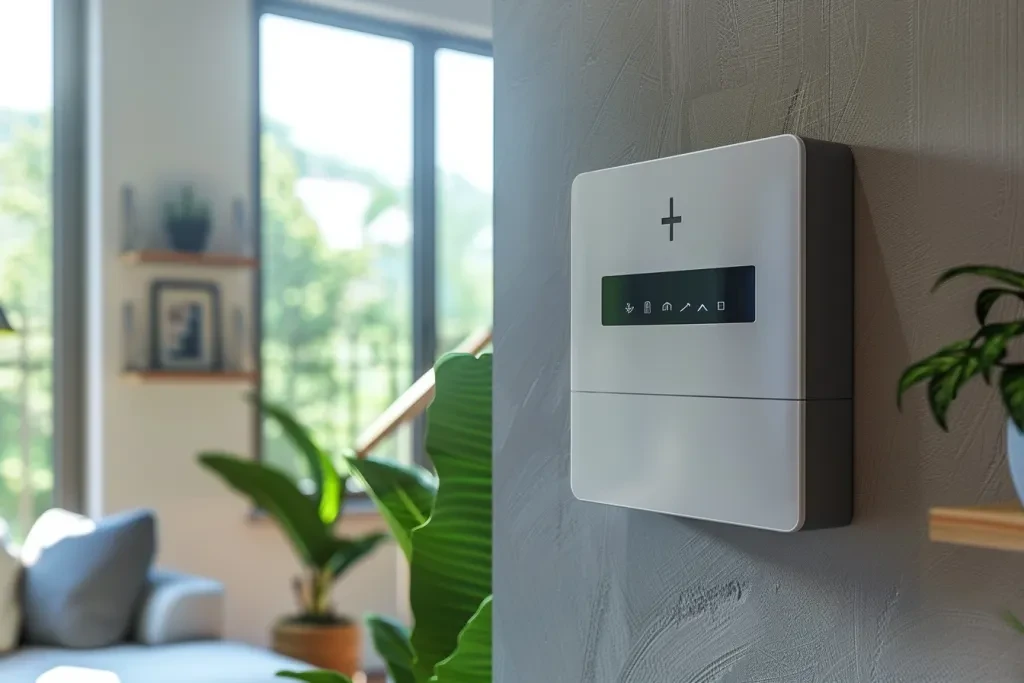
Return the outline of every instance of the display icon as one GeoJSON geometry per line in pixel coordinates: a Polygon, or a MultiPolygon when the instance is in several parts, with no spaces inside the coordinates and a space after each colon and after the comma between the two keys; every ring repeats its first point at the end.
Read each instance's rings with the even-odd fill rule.
{"type": "Polygon", "coordinates": [[[698,309],[698,312],[702,311],[707,312],[708,310],[704,304],[701,304],[698,309]]]}
{"type": "Polygon", "coordinates": [[[673,308],[671,303],[667,302],[665,302],[662,307],[663,312],[667,311],[671,312],[673,308]]]}
{"type": "Polygon", "coordinates": [[[717,310],[720,311],[724,311],[725,309],[725,303],[724,301],[721,301],[717,302],[717,310]]]}
{"type": "Polygon", "coordinates": [[[650,314],[651,312],[651,302],[649,301],[645,301],[644,306],[644,313],[646,314],[650,314]]]}
{"type": "Polygon", "coordinates": [[[669,227],[669,237],[670,241],[674,241],[674,227],[682,222],[682,217],[674,214],[674,197],[670,197],[669,208],[669,215],[661,219],[661,224],[669,227]]]}
{"type": "Polygon", "coordinates": [[[631,314],[635,309],[636,308],[631,305],[631,303],[627,303],[625,307],[627,314],[631,314]]]}
{"type": "Polygon", "coordinates": [[[688,301],[680,310],[680,312],[682,312],[688,309],[691,305],[688,301]]]}

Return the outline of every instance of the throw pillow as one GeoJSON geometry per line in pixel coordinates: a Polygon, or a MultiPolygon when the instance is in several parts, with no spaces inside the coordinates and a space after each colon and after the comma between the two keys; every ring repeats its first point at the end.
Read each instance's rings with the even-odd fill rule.
{"type": "Polygon", "coordinates": [[[23,591],[24,634],[26,643],[71,648],[94,648],[112,645],[126,639],[155,554],[155,519],[150,511],[136,511],[113,516],[93,524],[86,518],[63,511],[48,511],[39,519],[26,540],[28,555],[38,550],[38,556],[32,564],[26,564],[23,591]]]}
{"type": "Polygon", "coordinates": [[[19,581],[22,571],[21,562],[9,552],[6,547],[0,547],[0,653],[6,653],[16,648],[20,640],[21,616],[19,586],[19,581]]]}

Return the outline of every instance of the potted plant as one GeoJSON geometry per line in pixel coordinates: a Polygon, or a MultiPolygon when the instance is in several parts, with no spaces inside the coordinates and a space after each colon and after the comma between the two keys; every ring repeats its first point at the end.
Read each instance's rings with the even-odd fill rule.
{"type": "MultiPolygon", "coordinates": [[[[415,623],[411,632],[394,620],[379,616],[369,616],[367,622],[376,649],[386,663],[392,683],[490,683],[492,642],[491,533],[492,360],[490,355],[449,354],[436,367],[435,397],[427,412],[426,449],[437,471],[437,479],[421,468],[386,461],[349,458],[350,472],[364,485],[410,564],[410,603],[415,623]]],[[[317,683],[351,683],[346,678],[324,672],[280,672],[283,677],[317,683]]]]}
{"type": "Polygon", "coordinates": [[[303,566],[304,575],[293,580],[293,588],[299,607],[298,613],[280,620],[273,628],[273,646],[276,652],[352,677],[360,670],[361,636],[359,624],[350,617],[335,612],[329,591],[347,570],[370,553],[386,535],[376,533],[353,539],[337,537],[334,532],[345,498],[348,473],[339,473],[328,454],[317,445],[306,430],[283,407],[267,402],[256,402],[263,415],[274,420],[305,459],[313,485],[312,493],[304,492],[297,481],[270,465],[223,453],[209,452],[199,455],[199,462],[273,519],[285,533],[303,566]]]}
{"type": "Polygon", "coordinates": [[[211,231],[210,208],[208,202],[197,200],[191,186],[186,186],[182,189],[179,200],[165,202],[165,225],[172,247],[179,251],[197,253],[204,251],[211,231]]]}
{"type": "Polygon", "coordinates": [[[916,384],[927,382],[927,399],[934,419],[943,430],[948,430],[946,414],[961,387],[976,377],[980,377],[987,383],[996,382],[1004,406],[1009,417],[1007,424],[1007,441],[1009,469],[1019,498],[1024,503],[1024,363],[1008,360],[1008,347],[1011,342],[1024,334],[1024,318],[1016,317],[1006,321],[993,322],[989,320],[993,306],[1003,298],[1024,301],[1024,273],[995,266],[968,265],[948,270],[939,277],[935,289],[954,278],[967,275],[979,276],[999,284],[984,288],[978,293],[974,307],[979,329],[969,338],[953,342],[908,367],[899,379],[897,399],[898,406],[905,391],[916,384]]]}

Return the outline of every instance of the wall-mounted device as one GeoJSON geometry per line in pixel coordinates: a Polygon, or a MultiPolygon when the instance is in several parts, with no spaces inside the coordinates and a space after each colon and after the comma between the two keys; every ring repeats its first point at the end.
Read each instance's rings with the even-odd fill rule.
{"type": "Polygon", "coordinates": [[[784,135],[583,174],[573,183],[571,214],[571,487],[577,499],[779,531],[847,525],[852,517],[852,469],[853,165],[851,151],[843,145],[784,135]]]}

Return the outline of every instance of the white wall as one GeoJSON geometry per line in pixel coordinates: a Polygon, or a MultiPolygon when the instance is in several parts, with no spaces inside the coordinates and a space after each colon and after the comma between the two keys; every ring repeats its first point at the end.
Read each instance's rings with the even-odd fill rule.
{"type": "MultiPolygon", "coordinates": [[[[225,582],[228,597],[227,630],[229,637],[265,644],[272,621],[293,609],[288,582],[299,569],[275,526],[248,521],[248,506],[195,464],[195,453],[208,448],[247,454],[253,452],[250,417],[242,398],[247,387],[231,385],[134,385],[120,379],[124,356],[121,312],[124,301],[135,301],[137,322],[146,320],[149,281],[157,277],[214,277],[221,286],[225,311],[249,301],[249,273],[185,272],[175,268],[126,266],[118,260],[122,242],[120,191],[126,183],[135,188],[141,222],[155,227],[159,211],[159,195],[176,182],[192,181],[212,200],[219,233],[212,239],[225,239],[231,201],[239,197],[251,206],[250,175],[252,168],[252,21],[250,0],[90,0],[90,28],[93,50],[90,55],[88,245],[89,255],[88,510],[99,515],[139,506],[154,508],[159,518],[159,564],[211,576],[225,582]]],[[[400,556],[389,546],[355,569],[337,588],[336,603],[346,613],[401,613],[400,556]]],[[[375,516],[346,520],[342,533],[362,533],[384,527],[375,516]]],[[[380,666],[367,642],[367,666],[380,666]]]]}

